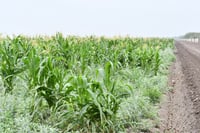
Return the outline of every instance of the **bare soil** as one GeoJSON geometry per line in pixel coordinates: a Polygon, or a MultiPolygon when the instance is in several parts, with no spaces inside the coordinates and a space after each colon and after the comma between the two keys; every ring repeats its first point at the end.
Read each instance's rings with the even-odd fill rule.
{"type": "Polygon", "coordinates": [[[160,118],[161,118],[160,131],[162,133],[200,133],[200,44],[186,42],[176,41],[175,44],[176,47],[175,52],[176,56],[176,60],[173,64],[170,69],[171,71],[169,81],[169,85],[173,88],[169,91],[168,91],[164,98],[163,102],[161,104],[161,108],[159,112],[160,118]]]}

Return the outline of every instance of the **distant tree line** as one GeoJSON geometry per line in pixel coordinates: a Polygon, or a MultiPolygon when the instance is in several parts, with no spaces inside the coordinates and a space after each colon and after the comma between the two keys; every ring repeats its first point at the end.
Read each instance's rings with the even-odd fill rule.
{"type": "Polygon", "coordinates": [[[200,33],[198,32],[191,32],[187,33],[183,36],[181,37],[184,38],[188,39],[193,38],[200,38],[200,33]]]}

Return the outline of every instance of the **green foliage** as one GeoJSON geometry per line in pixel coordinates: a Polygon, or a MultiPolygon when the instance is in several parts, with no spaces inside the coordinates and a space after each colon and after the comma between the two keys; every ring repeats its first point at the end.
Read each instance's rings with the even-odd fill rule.
{"type": "Polygon", "coordinates": [[[30,47],[29,41],[28,41],[24,38],[20,36],[17,37],[13,39],[8,38],[7,40],[3,40],[2,44],[1,42],[0,51],[1,55],[0,56],[0,74],[4,82],[4,86],[6,90],[5,93],[12,91],[13,87],[13,78],[18,74],[24,71],[24,65],[22,61],[24,57],[26,57],[29,51],[30,47]]]}
{"type": "Polygon", "coordinates": [[[1,104],[4,111],[0,124],[0,132],[94,132],[112,132],[125,131],[130,128],[138,131],[144,127],[143,120],[156,119],[156,112],[154,106],[155,103],[159,102],[162,93],[166,85],[166,73],[167,67],[173,59],[173,55],[172,51],[173,45],[173,40],[154,38],[149,39],[141,38],[132,38],[128,37],[122,38],[108,38],[102,37],[98,38],[93,36],[84,38],[72,36],[66,38],[59,33],[52,37],[33,37],[31,38],[19,36],[12,38],[5,38],[0,41],[0,72],[3,84],[6,94],[1,94],[4,99],[1,104]],[[11,103],[7,102],[9,96],[11,103]]]}
{"type": "Polygon", "coordinates": [[[156,103],[160,101],[161,94],[162,94],[160,90],[156,88],[150,88],[148,90],[147,88],[144,92],[144,95],[150,98],[150,101],[155,104],[156,103]]]}

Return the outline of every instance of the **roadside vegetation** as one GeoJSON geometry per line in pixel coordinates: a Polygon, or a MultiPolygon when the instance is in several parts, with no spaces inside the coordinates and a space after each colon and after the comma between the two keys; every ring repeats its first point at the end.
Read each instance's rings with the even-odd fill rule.
{"type": "Polygon", "coordinates": [[[125,132],[129,130],[133,132],[143,131],[147,131],[158,123],[156,105],[160,101],[162,94],[167,90],[167,83],[168,67],[174,58],[173,51],[174,44],[173,39],[159,38],[136,38],[124,37],[110,38],[90,36],[91,37],[82,37],[72,36],[64,37],[59,33],[51,37],[37,36],[39,37],[30,37],[20,36],[0,38],[0,74],[1,78],[0,87],[0,132],[4,133],[13,133],[17,132],[24,133],[39,132],[43,133],[80,132],[125,132]]]}

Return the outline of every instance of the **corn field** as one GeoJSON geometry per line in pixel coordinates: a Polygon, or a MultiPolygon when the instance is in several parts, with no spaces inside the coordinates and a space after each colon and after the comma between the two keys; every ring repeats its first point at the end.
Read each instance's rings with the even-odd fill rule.
{"type": "Polygon", "coordinates": [[[112,38],[89,36],[91,37],[82,37],[72,36],[64,37],[60,32],[53,36],[41,36],[33,37],[17,36],[0,38],[0,74],[1,78],[0,87],[0,132],[48,132],[56,133],[71,132],[127,132],[129,131],[136,132],[144,130],[147,131],[156,124],[151,122],[157,119],[156,104],[159,103],[161,96],[167,88],[167,80],[168,66],[174,60],[173,49],[173,39],[159,38],[142,38],[120,37],[112,38]]]}

